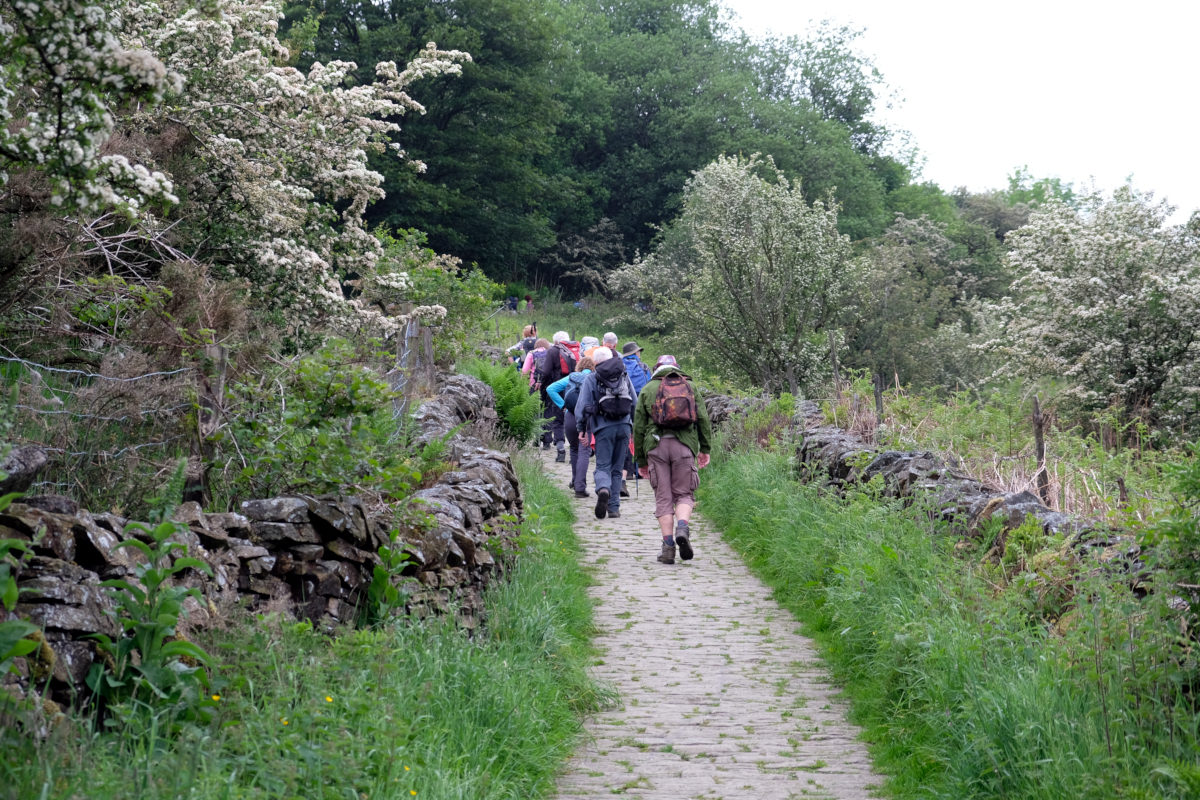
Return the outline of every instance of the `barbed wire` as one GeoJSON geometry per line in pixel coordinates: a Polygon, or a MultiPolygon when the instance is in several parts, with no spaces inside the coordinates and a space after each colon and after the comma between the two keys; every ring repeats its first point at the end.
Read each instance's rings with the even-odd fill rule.
{"type": "Polygon", "coordinates": [[[114,422],[122,422],[130,420],[137,416],[151,416],[170,413],[184,409],[193,408],[195,404],[188,402],[165,408],[143,410],[120,417],[112,417],[65,410],[47,410],[23,404],[15,404],[14,408],[31,411],[36,414],[62,416],[70,416],[75,418],[114,422]]]}
{"type": "Polygon", "coordinates": [[[119,383],[132,383],[155,377],[169,377],[193,371],[195,367],[186,367],[174,370],[154,372],[127,378],[116,377],[74,369],[58,368],[39,364],[20,358],[0,356],[0,361],[11,363],[18,363],[38,371],[45,371],[54,373],[79,375],[93,379],[99,379],[119,383]]]}

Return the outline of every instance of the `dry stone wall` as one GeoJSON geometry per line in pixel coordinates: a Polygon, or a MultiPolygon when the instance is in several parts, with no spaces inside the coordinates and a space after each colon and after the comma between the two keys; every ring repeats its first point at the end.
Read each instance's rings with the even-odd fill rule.
{"type": "Polygon", "coordinates": [[[885,496],[923,501],[932,515],[951,524],[954,529],[967,536],[978,536],[989,521],[1000,520],[994,549],[1002,555],[1009,532],[1032,518],[1048,533],[1064,533],[1072,547],[1097,553],[1102,561],[1130,574],[1133,583],[1146,568],[1134,539],[1047,507],[1030,491],[1004,492],[977,480],[938,455],[928,451],[885,451],[842,429],[826,424],[817,403],[804,401],[796,424],[803,433],[797,451],[797,466],[803,479],[822,481],[838,491],[880,477],[885,496]]]}
{"type": "MultiPolygon", "coordinates": [[[[379,559],[382,544],[401,548],[410,558],[397,582],[408,596],[406,611],[417,616],[456,609],[468,627],[479,623],[483,590],[506,566],[522,512],[519,485],[508,453],[486,448],[479,437],[495,423],[494,398],[489,386],[468,376],[449,376],[440,387],[438,395],[415,411],[415,438],[419,446],[445,437],[451,466],[431,487],[415,492],[408,513],[398,516],[390,506],[369,506],[357,497],[303,495],[246,500],[236,512],[206,513],[193,501],[178,507],[174,518],[187,526],[175,539],[185,546],[173,556],[198,558],[210,567],[212,575],[190,568],[178,574],[179,583],[199,591],[200,599],[188,599],[186,626],[205,626],[241,607],[253,612],[275,611],[311,620],[327,628],[356,620],[379,559]]],[[[133,579],[141,554],[136,549],[116,546],[127,537],[149,538],[127,519],[80,509],[66,497],[28,497],[0,512],[0,537],[28,541],[35,555],[20,568],[17,581],[22,593],[14,614],[38,625],[44,630],[45,647],[18,663],[19,673],[4,679],[21,691],[33,687],[66,702],[80,689],[96,653],[90,634],[120,635],[110,595],[100,582],[114,578],[133,579]]]]}

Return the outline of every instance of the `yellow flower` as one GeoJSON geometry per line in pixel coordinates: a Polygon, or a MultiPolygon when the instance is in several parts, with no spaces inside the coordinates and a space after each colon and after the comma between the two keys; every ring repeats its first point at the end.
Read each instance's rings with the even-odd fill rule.
{"type": "Polygon", "coordinates": [[[331,703],[333,702],[333,698],[330,696],[326,696],[325,698],[326,702],[331,703]]]}
{"type": "Polygon", "coordinates": [[[289,725],[289,721],[285,718],[280,718],[280,722],[285,726],[289,725]]]}
{"type": "Polygon", "coordinates": [[[404,768],[405,771],[410,771],[411,768],[409,766],[405,765],[404,768]]]}
{"type": "Polygon", "coordinates": [[[417,795],[417,791],[415,790],[410,790],[410,795],[414,795],[413,796],[417,795]]]}
{"type": "Polygon", "coordinates": [[[219,701],[222,697],[218,694],[214,694],[211,696],[213,701],[219,701]]]}

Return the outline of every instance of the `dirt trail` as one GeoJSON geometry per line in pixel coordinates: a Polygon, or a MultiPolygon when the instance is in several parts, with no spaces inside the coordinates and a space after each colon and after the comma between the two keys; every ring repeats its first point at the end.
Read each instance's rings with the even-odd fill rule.
{"type": "MultiPolygon", "coordinates": [[[[810,640],[797,634],[797,624],[701,516],[692,521],[694,560],[665,566],[656,562],[659,543],[649,482],[642,480],[639,497],[623,499],[620,519],[595,519],[593,498],[575,500],[587,563],[595,567],[599,658],[593,676],[620,692],[618,707],[596,715],[588,724],[589,739],[572,760],[559,783],[559,800],[595,799],[613,796],[668,800],[700,799],[867,798],[878,781],[856,728],[845,721],[845,706],[837,699],[810,640]]],[[[555,464],[550,450],[545,466],[564,487],[569,477],[565,464],[555,464]]]]}

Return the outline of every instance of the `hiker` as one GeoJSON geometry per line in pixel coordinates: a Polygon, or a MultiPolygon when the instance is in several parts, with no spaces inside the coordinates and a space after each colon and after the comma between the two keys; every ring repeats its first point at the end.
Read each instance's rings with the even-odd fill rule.
{"type": "Polygon", "coordinates": [[[594,370],[594,362],[589,356],[581,358],[574,372],[547,387],[547,394],[564,412],[564,431],[569,451],[569,461],[572,471],[572,476],[569,485],[578,499],[590,496],[586,489],[586,475],[591,453],[587,430],[580,433],[574,411],[578,398],[579,388],[585,377],[594,370]]]}
{"type": "Polygon", "coordinates": [[[533,300],[530,294],[527,294],[523,296],[525,301],[524,308],[525,312],[530,313],[534,312],[534,305],[533,300]]]}
{"type": "Polygon", "coordinates": [[[508,348],[506,352],[510,355],[514,364],[521,365],[526,356],[535,348],[537,331],[535,323],[524,326],[521,334],[522,338],[515,344],[508,348]]]}
{"type": "Polygon", "coordinates": [[[600,346],[599,338],[592,336],[582,336],[580,342],[580,350],[581,356],[589,356],[594,349],[600,346]]]}
{"type": "Polygon", "coordinates": [[[601,345],[611,350],[615,356],[617,352],[618,337],[616,333],[610,331],[603,334],[601,345]]]}
{"type": "Polygon", "coordinates": [[[595,516],[599,519],[619,517],[621,473],[632,427],[632,415],[635,398],[632,385],[624,370],[624,362],[606,347],[598,347],[592,355],[596,371],[586,377],[581,385],[575,411],[577,429],[581,433],[589,429],[594,437],[596,464],[594,475],[596,494],[595,516]]]}
{"type": "MultiPolygon", "coordinates": [[[[553,441],[557,451],[556,462],[566,462],[564,424],[564,411],[549,398],[546,388],[556,381],[572,373],[576,368],[576,357],[566,345],[570,338],[568,332],[560,330],[553,335],[553,342],[543,356],[537,371],[544,417],[548,422],[548,433],[549,441],[553,441]]],[[[543,447],[548,448],[544,437],[543,447]]]]}
{"type": "Polygon", "coordinates": [[[649,478],[655,497],[655,515],[659,523],[662,540],[658,561],[665,564],[674,564],[677,549],[682,560],[689,560],[694,556],[688,523],[695,503],[694,494],[699,482],[698,470],[709,464],[712,433],[709,417],[702,397],[694,388],[689,377],[680,370],[674,356],[664,355],[657,360],[651,380],[638,396],[633,425],[635,458],[639,476],[649,478]]]}
{"type": "MultiPolygon", "coordinates": [[[[625,365],[625,369],[631,380],[635,395],[639,394],[641,390],[651,379],[651,371],[641,360],[639,355],[642,349],[635,341],[629,341],[622,348],[622,359],[625,365]]],[[[629,475],[633,474],[635,467],[632,449],[628,449],[623,466],[623,477],[620,489],[620,497],[629,497],[626,481],[629,475]]],[[[616,335],[611,333],[615,340],[616,335]]]]}
{"type": "Polygon", "coordinates": [[[622,347],[622,359],[625,364],[626,373],[629,375],[636,394],[640,394],[641,390],[651,379],[651,371],[641,359],[640,354],[643,350],[636,342],[631,340],[622,347]]]}

